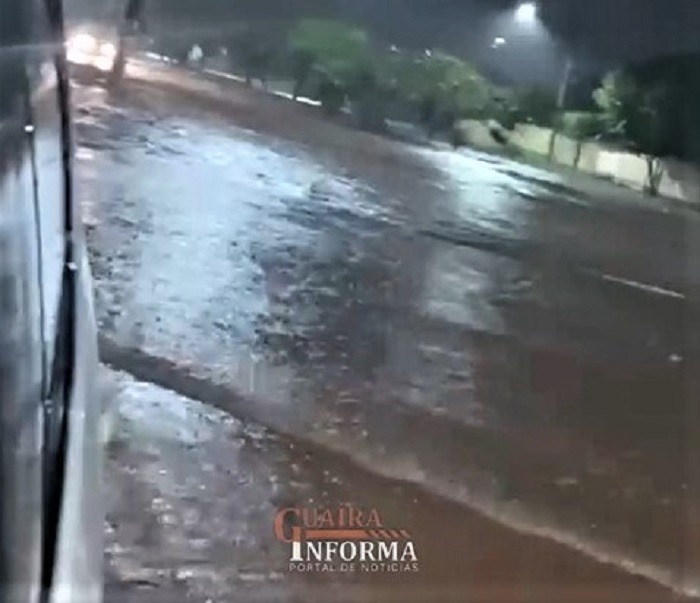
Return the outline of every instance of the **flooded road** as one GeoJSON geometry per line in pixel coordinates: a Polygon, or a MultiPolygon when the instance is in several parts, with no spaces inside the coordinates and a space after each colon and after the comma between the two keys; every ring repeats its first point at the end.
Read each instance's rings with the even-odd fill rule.
{"type": "Polygon", "coordinates": [[[679,600],[646,581],[593,562],[581,554],[537,538],[520,535],[480,517],[478,513],[434,497],[405,484],[379,479],[334,455],[250,423],[239,421],[224,412],[122,374],[105,371],[115,387],[118,416],[116,435],[107,459],[106,603],[283,602],[423,603],[427,601],[493,603],[576,603],[632,601],[643,603],[669,603],[679,600]],[[417,560],[408,571],[399,564],[355,564],[352,572],[335,563],[332,571],[290,571],[291,545],[277,540],[272,526],[278,510],[286,508],[361,508],[371,500],[384,525],[409,531],[417,560]],[[445,555],[445,550],[459,551],[461,555],[445,555]]]}
{"type": "Polygon", "coordinates": [[[79,189],[85,210],[106,359],[144,379],[170,386],[282,433],[339,453],[382,475],[411,482],[505,522],[559,540],[676,587],[692,586],[694,570],[688,566],[688,535],[700,520],[691,466],[694,449],[690,378],[697,354],[691,301],[699,273],[687,259],[700,221],[694,211],[650,204],[612,186],[573,187],[547,172],[478,153],[411,147],[339,127],[285,101],[218,84],[177,85],[131,82],[116,95],[89,85],[75,89],[79,189]]]}

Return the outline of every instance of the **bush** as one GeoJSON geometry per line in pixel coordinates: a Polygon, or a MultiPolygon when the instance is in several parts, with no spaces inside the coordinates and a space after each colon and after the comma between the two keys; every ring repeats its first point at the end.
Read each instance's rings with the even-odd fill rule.
{"type": "Polygon", "coordinates": [[[544,127],[551,127],[555,125],[555,120],[557,112],[556,98],[553,92],[539,87],[532,87],[516,92],[514,102],[517,113],[517,120],[521,122],[530,123],[544,127]]]}
{"type": "Polygon", "coordinates": [[[356,77],[371,66],[369,42],[367,34],[362,30],[342,22],[322,19],[305,19],[298,22],[289,34],[288,47],[290,58],[291,73],[295,80],[297,89],[301,90],[314,69],[321,71],[337,84],[347,88],[356,77]]]}
{"type": "Polygon", "coordinates": [[[577,141],[583,141],[593,139],[603,134],[606,130],[606,122],[605,118],[601,113],[587,112],[568,112],[563,115],[561,119],[561,129],[564,134],[577,141]]]}
{"type": "Polygon", "coordinates": [[[327,114],[332,115],[338,114],[345,104],[346,96],[344,88],[337,82],[333,80],[329,75],[322,78],[318,88],[318,99],[321,103],[323,108],[327,114]]]}

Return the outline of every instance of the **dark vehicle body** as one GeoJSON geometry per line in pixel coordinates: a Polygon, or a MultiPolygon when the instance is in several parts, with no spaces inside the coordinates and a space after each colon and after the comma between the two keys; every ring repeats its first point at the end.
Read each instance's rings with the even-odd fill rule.
{"type": "Polygon", "coordinates": [[[102,599],[102,510],[100,494],[102,406],[96,393],[97,353],[90,280],[80,219],[72,198],[69,102],[61,0],[0,0],[0,267],[0,601],[11,603],[59,602],[94,603],[102,599]]]}

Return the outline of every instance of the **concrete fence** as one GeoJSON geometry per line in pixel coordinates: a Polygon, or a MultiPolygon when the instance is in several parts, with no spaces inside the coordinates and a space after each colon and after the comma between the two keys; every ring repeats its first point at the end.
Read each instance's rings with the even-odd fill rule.
{"type": "Polygon", "coordinates": [[[551,130],[528,124],[518,124],[509,139],[510,143],[515,147],[542,155],[548,155],[551,137],[551,130]]]}
{"type": "MultiPolygon", "coordinates": [[[[647,163],[644,157],[597,142],[587,142],[580,144],[576,141],[563,135],[558,134],[555,139],[552,159],[555,163],[575,167],[584,172],[607,178],[615,182],[636,190],[643,190],[647,184],[647,163]]],[[[662,196],[692,203],[700,204],[700,167],[695,165],[674,160],[664,160],[662,177],[659,191],[662,196]]],[[[524,151],[544,156],[549,154],[552,130],[529,124],[518,124],[515,129],[509,136],[509,144],[524,151]]],[[[491,135],[487,124],[474,120],[466,120],[459,125],[466,141],[474,146],[497,149],[501,147],[491,135]]]]}

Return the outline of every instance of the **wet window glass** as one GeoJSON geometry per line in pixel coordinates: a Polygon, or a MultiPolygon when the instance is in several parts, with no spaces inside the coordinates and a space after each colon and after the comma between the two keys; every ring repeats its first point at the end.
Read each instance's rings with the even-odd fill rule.
{"type": "MultiPolygon", "coordinates": [[[[184,547],[172,564],[201,555],[215,586],[192,568],[185,589],[216,600],[246,600],[240,585],[261,585],[264,600],[327,600],[331,587],[341,600],[453,601],[669,601],[700,589],[700,536],[696,311],[700,215],[700,9],[698,0],[203,0],[71,1],[71,20],[89,27],[89,37],[71,38],[77,193],[86,227],[104,361],[128,374],[123,411],[138,428],[124,438],[134,450],[160,437],[200,448],[190,455],[159,444],[158,470],[133,469],[171,508],[196,522],[153,536],[153,550],[175,533],[184,547]],[[134,378],[194,399],[164,411],[134,378]],[[367,541],[375,559],[327,551],[330,528],[339,542],[367,541]],[[380,542],[396,543],[398,558],[378,553],[380,542]],[[227,448],[226,415],[240,449],[227,448]],[[347,503],[363,512],[348,525],[347,503]],[[332,569],[316,566],[317,545],[332,569]],[[122,36],[98,33],[106,23],[122,36]]],[[[154,562],[113,519],[112,589],[128,581],[125,558],[161,586],[154,562]]],[[[130,484],[125,456],[112,456],[115,483],[130,484]]],[[[140,526],[150,512],[130,508],[127,521],[140,526]]],[[[115,496],[110,517],[123,519],[126,502],[115,496]]]]}
{"type": "Polygon", "coordinates": [[[25,2],[3,2],[0,24],[0,493],[0,598],[6,600],[35,601],[40,566],[41,492],[41,398],[42,372],[41,281],[31,142],[28,111],[29,85],[26,68],[27,46],[30,40],[30,11],[25,2]]]}
{"type": "Polygon", "coordinates": [[[32,14],[31,35],[33,43],[26,60],[29,73],[32,98],[30,124],[32,139],[34,168],[37,174],[36,185],[37,204],[39,209],[39,220],[41,252],[41,276],[44,325],[43,329],[46,358],[45,367],[48,372],[53,360],[56,337],[59,330],[59,304],[64,263],[66,222],[64,189],[65,183],[60,107],[56,60],[61,51],[56,32],[49,19],[46,0],[31,0],[32,14]]]}

